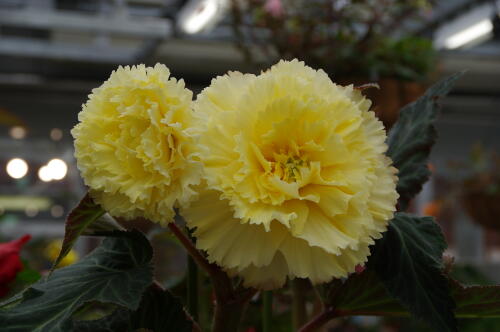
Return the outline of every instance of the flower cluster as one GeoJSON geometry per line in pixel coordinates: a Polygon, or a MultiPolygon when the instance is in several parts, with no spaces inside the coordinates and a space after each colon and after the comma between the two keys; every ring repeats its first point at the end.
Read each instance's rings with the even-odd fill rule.
{"type": "Polygon", "coordinates": [[[325,72],[308,67],[296,60],[290,62],[282,61],[259,76],[234,72],[214,79],[192,104],[191,95],[181,83],[170,78],[165,66],[121,68],[92,95],[80,114],[80,124],[73,130],[78,165],[94,199],[113,215],[129,218],[141,216],[163,223],[171,221],[174,207],[179,207],[189,227],[193,229],[197,247],[207,253],[208,259],[224,268],[229,274],[243,277],[245,285],[267,290],[282,286],[287,278],[309,278],[314,284],[346,276],[367,260],[370,245],[384,232],[393,214],[398,196],[396,190],[396,170],[386,156],[385,129],[370,109],[371,102],[352,86],[345,87],[334,84],[325,72]]]}

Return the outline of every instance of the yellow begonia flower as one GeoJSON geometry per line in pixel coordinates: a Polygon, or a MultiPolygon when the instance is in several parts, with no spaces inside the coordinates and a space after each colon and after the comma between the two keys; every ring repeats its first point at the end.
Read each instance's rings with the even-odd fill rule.
{"type": "Polygon", "coordinates": [[[141,65],[130,67],[119,67],[103,85],[93,91],[79,115],[79,122],[72,131],[75,142],[75,156],[85,184],[89,186],[92,198],[112,215],[132,219],[138,217],[144,217],[156,222],[165,223],[172,221],[175,207],[189,203],[195,193],[191,187],[199,182],[200,166],[193,153],[193,132],[192,92],[185,88],[183,81],[169,78],[170,72],[166,66],[158,64],[151,68],[141,65]]]}
{"type": "Polygon", "coordinates": [[[211,85],[200,94],[194,106],[195,112],[204,125],[199,142],[200,158],[204,166],[205,189],[200,192],[199,200],[183,213],[197,240],[196,245],[207,252],[209,260],[217,263],[232,275],[243,276],[245,285],[265,289],[282,287],[287,277],[309,278],[314,283],[326,282],[334,278],[345,277],[366,260],[370,253],[369,247],[385,230],[393,214],[398,196],[396,191],[397,171],[386,156],[385,131],[382,124],[369,109],[372,104],[351,86],[344,87],[334,84],[323,70],[316,71],[295,60],[290,62],[282,61],[258,76],[233,72],[213,80],[211,85]]]}
{"type": "MultiPolygon", "coordinates": [[[[53,240],[48,243],[44,251],[47,258],[51,261],[55,261],[59,255],[62,246],[63,240],[53,240]]],[[[79,257],[78,253],[72,248],[65,257],[61,261],[58,265],[58,267],[63,267],[68,266],[78,261],[79,257]]]]}

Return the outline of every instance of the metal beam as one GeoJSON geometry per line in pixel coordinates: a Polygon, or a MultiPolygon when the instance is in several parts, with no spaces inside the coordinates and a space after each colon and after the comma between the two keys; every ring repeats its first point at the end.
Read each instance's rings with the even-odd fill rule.
{"type": "Polygon", "coordinates": [[[2,38],[0,45],[0,54],[21,57],[25,57],[44,58],[56,60],[85,61],[101,63],[126,64],[134,61],[137,50],[129,48],[93,45],[87,45],[62,43],[22,38],[2,38]]]}
{"type": "Polygon", "coordinates": [[[42,11],[36,11],[29,9],[22,10],[0,10],[0,25],[7,26],[14,26],[28,28],[34,28],[56,30],[98,33],[106,33],[139,38],[168,38],[172,33],[172,24],[170,19],[149,17],[134,17],[127,15],[96,15],[82,14],[69,11],[54,11],[50,10],[42,11]]]}

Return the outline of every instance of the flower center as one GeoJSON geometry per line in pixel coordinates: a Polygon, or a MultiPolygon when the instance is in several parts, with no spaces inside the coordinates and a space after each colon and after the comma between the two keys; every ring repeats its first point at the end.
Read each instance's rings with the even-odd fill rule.
{"type": "Polygon", "coordinates": [[[301,176],[300,167],[306,166],[306,162],[301,158],[297,156],[293,156],[285,155],[279,154],[281,155],[275,155],[275,160],[276,160],[273,164],[273,173],[278,176],[282,180],[288,182],[297,182],[301,176]]]}

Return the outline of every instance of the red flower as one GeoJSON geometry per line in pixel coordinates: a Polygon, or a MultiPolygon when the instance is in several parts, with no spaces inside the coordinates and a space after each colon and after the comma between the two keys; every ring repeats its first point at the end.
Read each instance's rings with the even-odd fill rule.
{"type": "Polygon", "coordinates": [[[6,295],[8,291],[8,284],[15,279],[18,272],[22,270],[23,267],[20,258],[19,253],[22,247],[25,243],[31,239],[31,235],[25,235],[21,238],[7,243],[0,244],[0,298],[6,295]]]}

